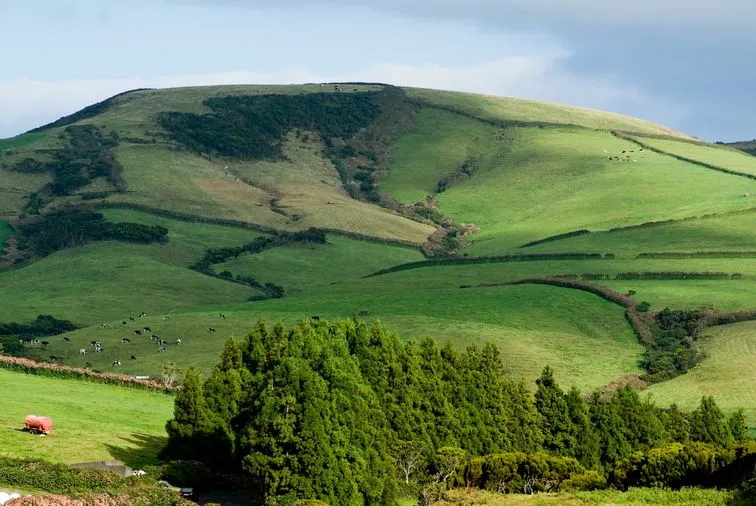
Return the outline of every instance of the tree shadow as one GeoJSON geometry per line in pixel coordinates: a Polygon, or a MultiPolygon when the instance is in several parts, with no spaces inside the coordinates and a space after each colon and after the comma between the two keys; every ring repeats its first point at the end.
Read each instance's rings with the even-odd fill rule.
{"type": "Polygon", "coordinates": [[[153,465],[157,464],[157,456],[161,449],[168,443],[168,436],[158,436],[134,433],[129,436],[120,438],[122,445],[110,444],[106,444],[108,451],[113,458],[121,461],[133,469],[139,469],[147,465],[153,465]]]}

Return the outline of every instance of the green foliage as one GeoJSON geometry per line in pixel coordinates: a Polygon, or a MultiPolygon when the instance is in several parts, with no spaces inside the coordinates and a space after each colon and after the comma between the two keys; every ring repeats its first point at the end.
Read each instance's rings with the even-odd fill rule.
{"type": "Polygon", "coordinates": [[[19,246],[24,249],[28,249],[41,256],[46,256],[56,251],[81,245],[92,241],[111,240],[140,243],[166,242],[168,230],[163,227],[124,222],[118,223],[110,223],[106,221],[102,214],[80,209],[72,208],[54,212],[18,225],[19,237],[19,246]]]}
{"type": "Polygon", "coordinates": [[[744,441],[747,439],[748,427],[743,408],[737,408],[730,416],[727,421],[728,427],[732,436],[733,440],[737,442],[744,441]]]}
{"type": "Polygon", "coordinates": [[[375,92],[342,94],[332,93],[317,93],[298,95],[257,95],[210,98],[203,102],[213,113],[203,115],[173,112],[161,113],[158,118],[159,125],[166,130],[171,138],[196,152],[246,159],[279,158],[283,156],[281,142],[284,134],[295,128],[316,131],[325,139],[350,137],[360,129],[370,124],[378,116],[378,107],[373,103],[375,92]]]}
{"type": "Polygon", "coordinates": [[[69,195],[76,190],[87,185],[95,178],[102,177],[108,180],[119,190],[123,190],[123,182],[121,178],[121,165],[116,159],[114,149],[118,144],[117,135],[103,135],[99,128],[93,125],[72,125],[65,128],[62,138],[64,146],[51,151],[49,161],[42,161],[25,158],[10,168],[19,172],[29,173],[50,172],[53,176],[53,181],[50,185],[50,189],[54,195],[60,196],[69,195]]]}
{"type": "Polygon", "coordinates": [[[691,438],[696,441],[724,446],[733,442],[733,432],[726,418],[714,401],[713,397],[709,396],[704,396],[701,400],[699,407],[693,412],[691,424],[691,438]]]}
{"type": "Polygon", "coordinates": [[[654,337],[644,354],[643,365],[648,373],[647,378],[653,382],[664,381],[685,373],[697,364],[704,356],[699,350],[696,341],[705,325],[703,312],[699,311],[672,310],[666,308],[655,315],[655,325],[650,326],[654,337]]]}
{"type": "Polygon", "coordinates": [[[50,336],[73,330],[77,328],[73,323],[67,320],[58,319],[50,315],[38,315],[33,322],[26,324],[12,322],[10,323],[0,323],[0,336],[13,336],[23,338],[29,338],[35,336],[50,336]]]}
{"type": "Polygon", "coordinates": [[[573,436],[577,431],[572,423],[572,419],[569,412],[565,395],[556,383],[551,368],[547,366],[543,371],[541,377],[536,380],[535,405],[541,417],[542,429],[544,436],[544,448],[555,453],[563,453],[569,448],[577,446],[573,436]]]}

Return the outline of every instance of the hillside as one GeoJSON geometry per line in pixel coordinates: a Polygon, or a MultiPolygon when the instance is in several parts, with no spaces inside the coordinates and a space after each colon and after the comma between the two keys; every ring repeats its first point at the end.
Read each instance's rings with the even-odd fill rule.
{"type": "MultiPolygon", "coordinates": [[[[565,276],[593,282],[650,307],[649,322],[663,309],[726,311],[756,310],[756,245],[752,231],[756,189],[756,158],[728,147],[701,143],[686,135],[640,119],[570,106],[498,97],[371,84],[228,86],[129,91],[13,139],[0,140],[0,213],[0,323],[32,321],[40,313],[70,320],[80,329],[46,339],[50,345],[24,344],[23,353],[38,359],[153,376],[165,360],[210,371],[226,337],[243,337],[257,318],[291,323],[314,316],[329,318],[357,316],[377,321],[409,338],[429,336],[460,347],[492,341],[499,347],[508,374],[531,381],[550,363],[563,384],[589,391],[631,376],[648,374],[647,348],[624,316],[627,308],[585,291],[547,285],[502,285],[525,278],[565,276]],[[103,353],[79,354],[93,339],[103,341],[103,353]],[[168,343],[163,354],[144,332],[144,326],[168,343]],[[420,263],[427,259],[452,259],[448,264],[420,263]],[[370,276],[406,263],[394,272],[370,276]]],[[[678,377],[653,389],[676,388],[663,402],[711,391],[728,411],[749,401],[717,371],[716,343],[730,334],[726,325],[701,342],[709,357],[669,374],[678,377]]],[[[748,349],[754,336],[747,330],[738,330],[737,347],[748,349]]],[[[676,342],[687,353],[699,346],[676,342]]],[[[743,367],[742,378],[756,380],[752,372],[743,367]]]]}

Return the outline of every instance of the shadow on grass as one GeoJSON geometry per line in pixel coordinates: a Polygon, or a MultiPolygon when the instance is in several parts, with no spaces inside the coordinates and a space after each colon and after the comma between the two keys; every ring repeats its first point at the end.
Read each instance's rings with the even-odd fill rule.
{"type": "Polygon", "coordinates": [[[158,436],[134,433],[127,437],[121,437],[122,445],[107,444],[106,446],[111,456],[115,459],[123,462],[130,467],[134,469],[138,469],[148,465],[156,465],[158,460],[157,456],[161,449],[168,443],[168,436],[158,436]]]}

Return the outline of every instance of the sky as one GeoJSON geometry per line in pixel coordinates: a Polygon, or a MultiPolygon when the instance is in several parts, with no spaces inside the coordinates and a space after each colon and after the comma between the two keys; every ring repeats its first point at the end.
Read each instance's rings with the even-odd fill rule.
{"type": "Polygon", "coordinates": [[[474,92],[567,103],[617,112],[651,120],[709,141],[732,141],[756,138],[756,96],[752,84],[756,79],[756,31],[751,28],[756,15],[756,3],[751,0],[171,0],[0,0],[0,138],[13,136],[130,88],[217,84],[365,81],[474,92]]]}

